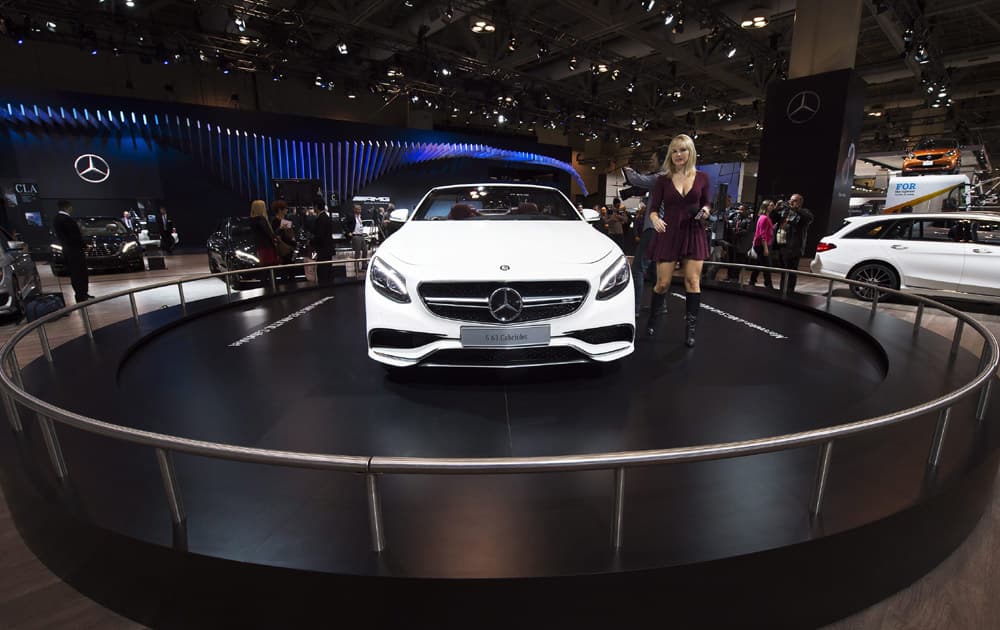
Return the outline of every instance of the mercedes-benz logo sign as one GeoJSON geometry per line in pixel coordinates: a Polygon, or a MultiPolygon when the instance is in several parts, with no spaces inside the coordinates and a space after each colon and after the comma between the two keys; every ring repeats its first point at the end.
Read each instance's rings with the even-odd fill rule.
{"type": "Polygon", "coordinates": [[[510,270],[510,266],[506,264],[504,264],[500,266],[500,270],[502,271],[506,271],[510,270]]]}
{"type": "Polygon", "coordinates": [[[813,91],[803,91],[794,95],[789,101],[786,108],[786,113],[789,120],[795,124],[802,124],[814,118],[819,111],[821,102],[819,95],[813,91]]]}
{"type": "Polygon", "coordinates": [[[83,154],[76,158],[74,165],[74,169],[77,175],[85,182],[95,184],[104,182],[110,177],[110,168],[106,160],[95,154],[83,154]]]}
{"type": "Polygon", "coordinates": [[[514,289],[507,287],[501,287],[494,291],[489,298],[489,308],[492,315],[497,321],[505,323],[512,321],[520,315],[523,307],[522,296],[514,289]]]}

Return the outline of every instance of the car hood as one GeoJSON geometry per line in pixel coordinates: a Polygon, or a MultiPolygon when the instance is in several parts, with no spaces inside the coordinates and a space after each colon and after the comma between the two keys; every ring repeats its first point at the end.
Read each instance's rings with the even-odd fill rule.
{"type": "Polygon", "coordinates": [[[416,266],[463,267],[485,267],[493,269],[500,265],[521,265],[543,268],[547,265],[561,265],[589,264],[600,261],[618,248],[611,240],[583,221],[473,220],[469,221],[411,221],[390,237],[379,250],[407,264],[416,266]]]}

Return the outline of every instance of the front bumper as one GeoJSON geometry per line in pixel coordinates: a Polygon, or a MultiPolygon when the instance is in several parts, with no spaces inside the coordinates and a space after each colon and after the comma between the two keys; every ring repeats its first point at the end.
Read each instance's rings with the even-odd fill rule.
{"type": "Polygon", "coordinates": [[[611,362],[631,354],[634,349],[634,289],[630,282],[628,287],[610,299],[598,301],[589,293],[579,308],[571,314],[550,319],[527,322],[524,326],[548,324],[550,328],[550,339],[547,345],[527,346],[508,348],[464,348],[460,339],[462,326],[495,328],[499,331],[512,331],[518,324],[496,325],[446,319],[433,314],[416,294],[410,303],[401,304],[388,299],[374,291],[367,280],[365,286],[369,356],[374,360],[395,367],[423,366],[434,367],[454,366],[495,368],[536,366],[591,362],[611,362]],[[411,335],[415,347],[391,347],[379,345],[379,341],[392,335],[411,335]],[[619,337],[615,340],[601,343],[589,343],[583,339],[601,341],[602,336],[619,337]]]}
{"type": "Polygon", "coordinates": [[[918,158],[904,160],[902,171],[905,173],[928,172],[949,172],[955,170],[958,164],[958,157],[947,157],[934,160],[922,160],[918,158]],[[924,162],[931,162],[931,165],[925,165],[924,162]]]}

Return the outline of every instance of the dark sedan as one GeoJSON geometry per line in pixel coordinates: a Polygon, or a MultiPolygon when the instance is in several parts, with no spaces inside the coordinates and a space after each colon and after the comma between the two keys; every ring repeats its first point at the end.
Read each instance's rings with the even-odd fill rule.
{"type": "MultiPolygon", "coordinates": [[[[128,228],[120,219],[113,217],[82,217],[77,219],[85,245],[85,257],[88,269],[96,271],[114,270],[141,271],[145,270],[142,247],[136,234],[128,228]]],[[[63,276],[68,273],[61,245],[54,241],[50,246],[51,254],[50,264],[54,275],[63,276]]]]}
{"type": "MultiPolygon", "coordinates": [[[[258,286],[270,281],[270,275],[266,272],[251,272],[255,268],[262,266],[258,257],[255,234],[249,217],[228,218],[218,230],[211,235],[207,242],[207,249],[209,269],[213,274],[229,271],[246,270],[247,273],[232,274],[226,277],[231,287],[238,290],[245,287],[258,286]]],[[[293,256],[293,261],[302,262],[309,234],[300,230],[297,234],[297,244],[293,256]]],[[[301,267],[292,268],[294,277],[304,277],[301,267]]],[[[287,272],[278,272],[278,280],[289,277],[287,272]]]]}

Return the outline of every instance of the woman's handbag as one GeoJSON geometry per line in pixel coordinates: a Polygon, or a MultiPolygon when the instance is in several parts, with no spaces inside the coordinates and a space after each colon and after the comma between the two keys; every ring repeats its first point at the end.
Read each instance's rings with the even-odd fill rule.
{"type": "Polygon", "coordinates": [[[747,255],[748,259],[752,260],[756,260],[758,258],[758,254],[753,246],[750,246],[752,247],[748,250],[747,255]]]}
{"type": "Polygon", "coordinates": [[[280,259],[285,259],[293,253],[294,248],[286,242],[279,236],[276,236],[274,242],[277,255],[280,259]]]}

